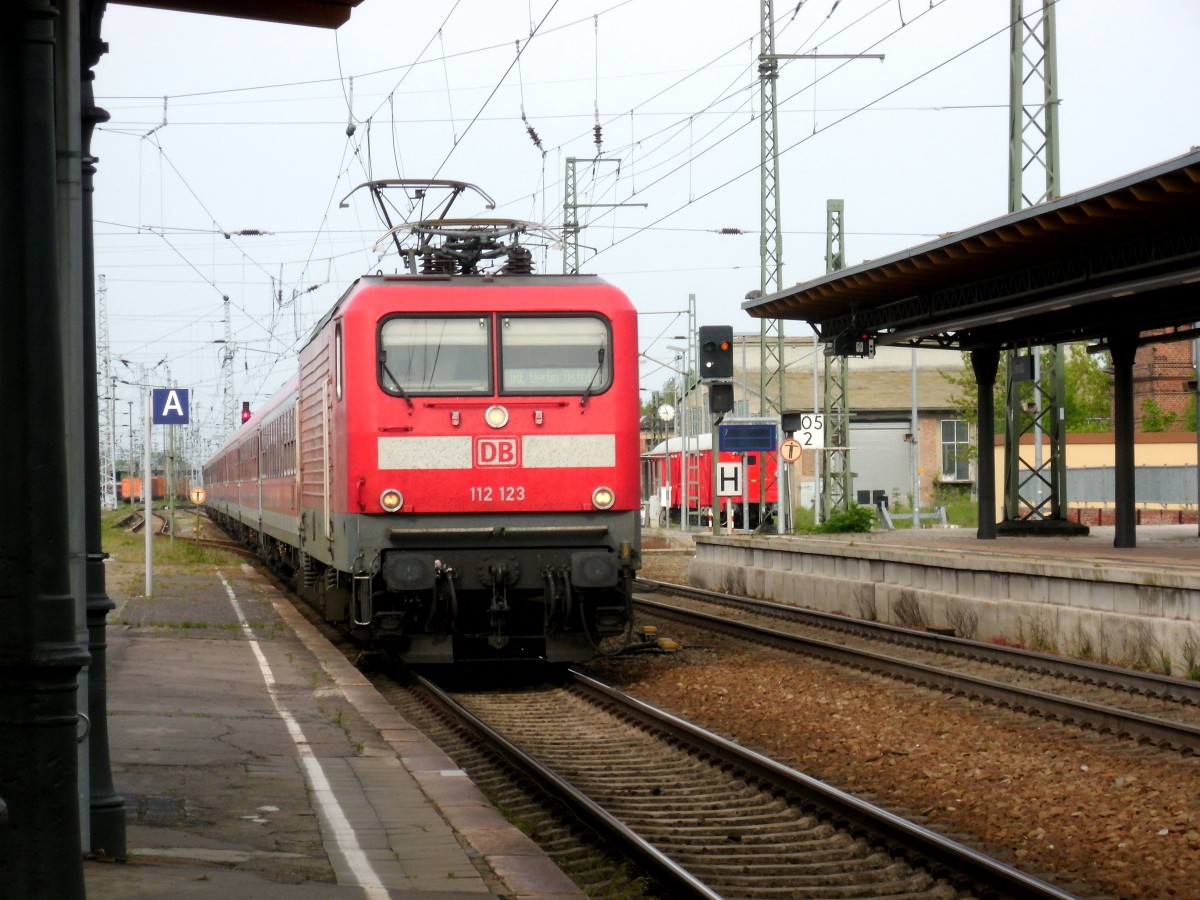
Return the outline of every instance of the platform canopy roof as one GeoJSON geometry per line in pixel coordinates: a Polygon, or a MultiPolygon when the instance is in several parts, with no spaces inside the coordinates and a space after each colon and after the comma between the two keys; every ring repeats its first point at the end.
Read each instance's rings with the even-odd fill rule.
{"type": "Polygon", "coordinates": [[[1004,348],[1103,339],[1114,333],[1137,332],[1142,342],[1194,336],[1200,319],[1200,150],[1105,183],[914,247],[742,303],[753,318],[806,320],[826,343],[842,333],[873,333],[878,343],[932,346],[967,350],[983,347],[1004,348]]]}
{"type": "Polygon", "coordinates": [[[234,17],[287,24],[331,28],[337,28],[349,19],[352,9],[360,4],[361,0],[116,0],[123,5],[234,17]]]}

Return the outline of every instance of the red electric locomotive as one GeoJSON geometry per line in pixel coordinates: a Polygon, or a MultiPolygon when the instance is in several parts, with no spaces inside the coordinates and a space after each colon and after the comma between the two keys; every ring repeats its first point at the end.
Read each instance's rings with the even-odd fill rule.
{"type": "Polygon", "coordinates": [[[398,186],[417,198],[432,187],[447,187],[452,196],[437,218],[395,227],[388,234],[408,260],[409,274],[359,277],[325,317],[299,353],[299,374],[206,463],[207,506],[217,520],[260,548],[267,560],[293,574],[302,593],[330,621],[343,624],[368,643],[408,662],[437,663],[498,659],[574,662],[594,656],[603,637],[627,633],[631,618],[631,588],[640,559],[637,326],[635,310],[624,294],[595,276],[534,275],[529,250],[521,244],[537,227],[507,220],[447,219],[444,210],[469,184],[404,180],[370,184],[374,192],[398,186]]]}

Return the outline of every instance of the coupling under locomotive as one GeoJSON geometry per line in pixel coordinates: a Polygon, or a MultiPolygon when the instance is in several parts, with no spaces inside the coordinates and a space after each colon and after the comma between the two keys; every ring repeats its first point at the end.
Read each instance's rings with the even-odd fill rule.
{"type": "Polygon", "coordinates": [[[298,375],[204,465],[208,508],[217,521],[258,549],[271,564],[292,575],[303,596],[331,622],[342,624],[368,645],[410,662],[454,662],[492,659],[578,661],[595,655],[603,638],[626,634],[631,622],[631,585],[640,561],[637,315],[625,294],[595,276],[534,275],[528,242],[538,226],[502,219],[450,219],[445,212],[469,184],[397,180],[369,184],[382,208],[382,190],[399,188],[414,198],[441,187],[451,195],[435,217],[391,228],[386,236],[407,261],[407,274],[361,276],[322,319],[299,354],[298,375]]]}

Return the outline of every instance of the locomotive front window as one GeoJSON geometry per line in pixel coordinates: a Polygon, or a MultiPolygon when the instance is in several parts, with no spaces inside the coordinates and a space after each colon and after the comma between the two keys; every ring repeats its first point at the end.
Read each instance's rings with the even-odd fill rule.
{"type": "Polygon", "coordinates": [[[539,317],[502,317],[500,321],[500,350],[501,392],[508,393],[597,394],[607,389],[612,379],[611,340],[607,323],[599,318],[580,316],[539,317]]]}
{"type": "Polygon", "coordinates": [[[384,390],[399,397],[414,394],[483,394],[491,391],[489,333],[487,319],[478,317],[395,317],[386,321],[380,330],[379,381],[384,390]]]}

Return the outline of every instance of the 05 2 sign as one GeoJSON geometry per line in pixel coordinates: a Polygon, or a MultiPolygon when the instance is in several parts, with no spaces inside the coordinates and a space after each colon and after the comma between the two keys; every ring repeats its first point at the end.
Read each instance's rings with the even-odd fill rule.
{"type": "Polygon", "coordinates": [[[804,449],[812,449],[824,447],[824,415],[819,413],[802,413],[799,417],[799,427],[795,433],[795,439],[799,441],[804,449]]]}

